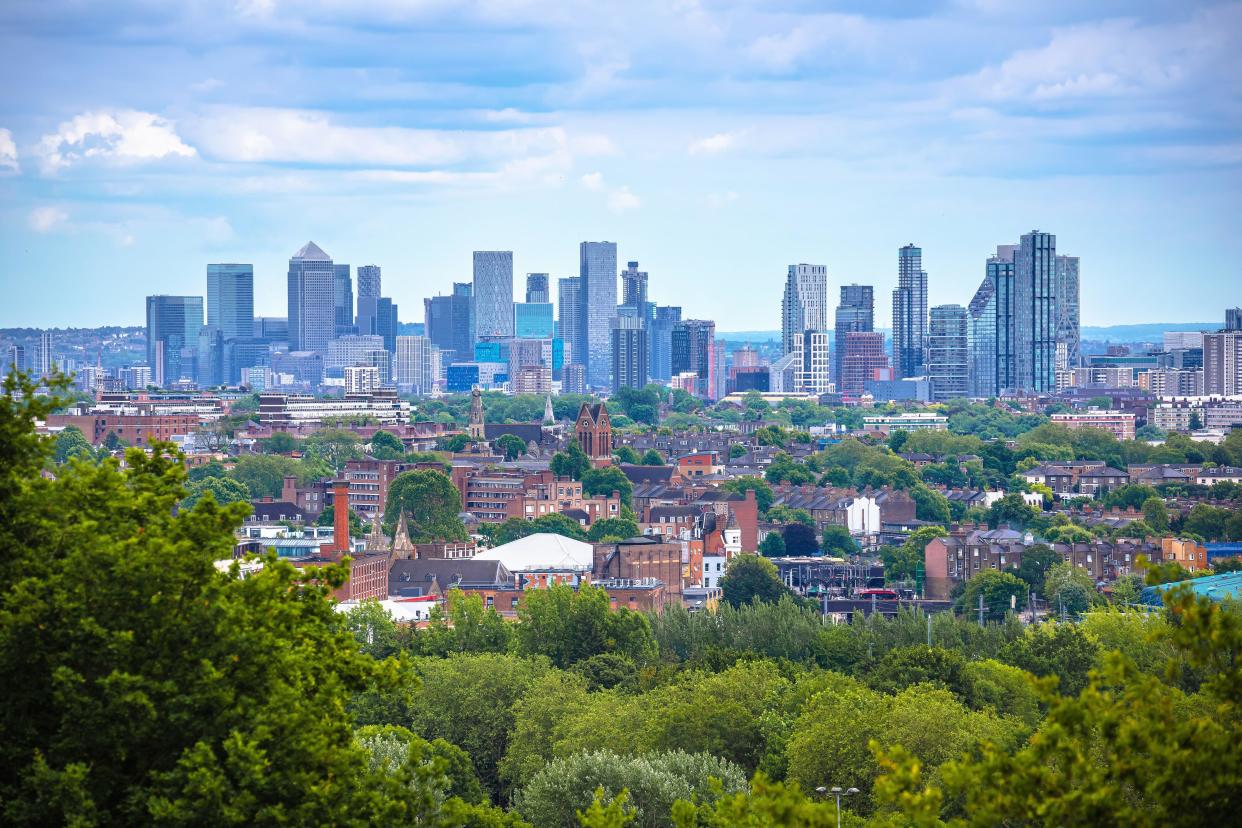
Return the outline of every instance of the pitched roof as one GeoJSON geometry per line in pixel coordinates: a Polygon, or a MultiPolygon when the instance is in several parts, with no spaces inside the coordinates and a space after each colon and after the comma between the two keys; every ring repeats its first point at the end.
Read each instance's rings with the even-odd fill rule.
{"type": "Polygon", "coordinates": [[[330,261],[331,257],[312,241],[309,241],[296,252],[292,258],[317,261],[330,261]]]}
{"type": "Polygon", "coordinates": [[[389,584],[388,591],[390,595],[429,594],[435,588],[444,592],[457,585],[504,586],[513,583],[513,576],[499,561],[479,561],[475,559],[426,559],[394,560],[389,571],[389,584]]]}
{"type": "Polygon", "coordinates": [[[675,470],[673,466],[663,465],[620,464],[620,470],[633,484],[658,482],[669,483],[675,470]]]}
{"type": "Polygon", "coordinates": [[[590,570],[593,562],[592,548],[590,544],[553,533],[536,533],[478,554],[473,560],[486,561],[499,561],[511,572],[551,570],[590,570]]]}

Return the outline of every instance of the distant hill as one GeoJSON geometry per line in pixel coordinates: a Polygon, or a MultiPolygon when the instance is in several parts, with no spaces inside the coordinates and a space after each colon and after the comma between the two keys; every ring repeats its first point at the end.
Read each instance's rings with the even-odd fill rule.
{"type": "Polygon", "coordinates": [[[1183,322],[1177,323],[1169,322],[1106,326],[1082,326],[1081,331],[1081,339],[1088,340],[1119,342],[1160,342],[1165,331],[1198,331],[1202,330],[1213,331],[1222,327],[1223,321],[1215,322],[1183,322]]]}

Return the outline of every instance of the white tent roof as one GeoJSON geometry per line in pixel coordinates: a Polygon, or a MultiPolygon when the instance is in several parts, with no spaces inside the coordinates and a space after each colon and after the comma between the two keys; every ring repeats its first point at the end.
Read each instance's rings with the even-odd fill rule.
{"type": "Polygon", "coordinates": [[[536,533],[478,554],[473,560],[499,560],[510,572],[553,570],[570,570],[589,571],[592,567],[593,557],[591,544],[579,541],[552,533],[536,533]]]}

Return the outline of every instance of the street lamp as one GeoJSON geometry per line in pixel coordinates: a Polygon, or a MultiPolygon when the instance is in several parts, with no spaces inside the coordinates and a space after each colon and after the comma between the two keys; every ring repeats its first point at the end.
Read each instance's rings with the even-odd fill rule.
{"type": "Polygon", "coordinates": [[[838,828],[841,826],[841,800],[842,796],[848,797],[853,795],[859,793],[859,789],[852,787],[844,790],[838,786],[827,788],[823,786],[816,787],[816,792],[821,795],[826,795],[830,794],[834,796],[836,802],[837,824],[838,828]]]}

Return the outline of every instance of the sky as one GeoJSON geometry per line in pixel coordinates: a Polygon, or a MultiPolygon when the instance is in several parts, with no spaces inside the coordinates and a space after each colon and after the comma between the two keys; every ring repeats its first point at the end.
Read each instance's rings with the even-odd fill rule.
{"type": "Polygon", "coordinates": [[[900,245],[922,246],[931,304],[969,303],[992,249],[1034,229],[1057,234],[1058,252],[1081,256],[1083,323],[1095,325],[1213,319],[1242,300],[1236,245],[1242,196],[1242,3],[961,0],[802,2],[450,0],[181,0],[5,0],[0,12],[0,326],[60,327],[142,323],[147,293],[204,295],[208,262],[249,262],[255,265],[256,314],[285,315],[287,260],[310,238],[341,263],[382,265],[384,292],[398,302],[402,321],[422,321],[422,299],[470,279],[472,250],[512,249],[519,299],[526,272],[576,275],[580,240],[609,240],[650,274],[650,298],[729,330],[776,329],[785,274],[790,263],[826,264],[831,294],[852,281],[876,286],[876,325],[888,326],[900,245]]]}

